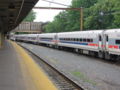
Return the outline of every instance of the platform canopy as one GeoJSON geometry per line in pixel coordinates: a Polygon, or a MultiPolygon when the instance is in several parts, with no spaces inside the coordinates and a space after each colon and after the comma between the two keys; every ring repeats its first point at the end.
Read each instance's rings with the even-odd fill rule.
{"type": "Polygon", "coordinates": [[[34,6],[37,2],[39,0],[0,0],[0,32],[6,33],[10,31],[16,27],[26,16],[29,12],[34,6]]]}

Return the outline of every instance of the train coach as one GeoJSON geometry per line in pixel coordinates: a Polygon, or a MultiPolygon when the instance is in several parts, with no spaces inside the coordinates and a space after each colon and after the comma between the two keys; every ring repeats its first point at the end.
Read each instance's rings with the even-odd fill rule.
{"type": "Polygon", "coordinates": [[[103,58],[108,60],[112,59],[113,60],[119,60],[120,58],[120,29],[112,29],[110,30],[98,30],[82,31],[70,32],[54,33],[35,34],[18,35],[16,35],[16,40],[19,41],[30,42],[34,43],[43,44],[51,47],[64,48],[69,48],[73,49],[77,52],[90,55],[93,56],[98,56],[99,58],[103,58]]]}
{"type": "Polygon", "coordinates": [[[38,43],[40,44],[44,44],[48,46],[53,47],[57,44],[56,39],[57,41],[57,33],[47,33],[45,34],[40,34],[36,37],[38,37],[38,43]]]}
{"type": "Polygon", "coordinates": [[[58,33],[58,40],[59,38],[58,46],[67,47],[74,48],[76,52],[84,53],[85,54],[89,54],[93,56],[97,54],[99,51],[99,34],[103,33],[102,32],[102,30],[96,30],[94,31],[85,31],[71,32],[62,33],[58,33]]]}
{"type": "Polygon", "coordinates": [[[102,54],[104,55],[102,56],[106,58],[104,59],[114,59],[112,60],[116,59],[119,60],[120,58],[120,29],[110,29],[112,30],[107,30],[103,31],[103,34],[101,36],[101,41],[102,47],[101,48],[103,53],[102,54]]]}

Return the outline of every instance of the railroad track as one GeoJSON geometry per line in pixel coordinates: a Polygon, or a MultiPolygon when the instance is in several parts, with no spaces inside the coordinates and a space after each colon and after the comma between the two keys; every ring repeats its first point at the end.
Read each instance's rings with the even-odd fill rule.
{"type": "Polygon", "coordinates": [[[36,54],[32,52],[28,49],[19,44],[19,45],[25,49],[34,59],[38,64],[38,66],[39,64],[41,68],[42,66],[42,68],[45,72],[50,78],[53,82],[58,88],[58,90],[83,90],[83,88],[73,81],[66,76],[61,72],[59,71],[44,60],[40,57],[36,55],[36,54]]]}

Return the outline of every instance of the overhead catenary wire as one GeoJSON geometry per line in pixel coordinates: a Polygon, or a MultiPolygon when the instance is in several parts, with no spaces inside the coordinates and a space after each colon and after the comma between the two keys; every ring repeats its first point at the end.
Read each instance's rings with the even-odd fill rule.
{"type": "Polygon", "coordinates": [[[59,5],[65,6],[69,6],[70,5],[65,5],[65,4],[52,1],[46,0],[41,0],[43,1],[56,4],[59,5]]]}
{"type": "Polygon", "coordinates": [[[15,25],[16,24],[19,17],[23,8],[24,2],[26,0],[22,0],[21,6],[19,12],[15,21],[15,25]]]}

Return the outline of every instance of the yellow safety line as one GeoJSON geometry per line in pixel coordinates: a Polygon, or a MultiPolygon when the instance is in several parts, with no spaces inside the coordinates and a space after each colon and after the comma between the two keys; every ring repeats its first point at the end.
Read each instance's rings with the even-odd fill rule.
{"type": "Polygon", "coordinates": [[[27,54],[25,50],[14,42],[12,42],[10,41],[14,47],[17,51],[17,53],[22,57],[21,61],[22,59],[24,63],[27,68],[27,70],[28,70],[30,75],[27,76],[31,76],[33,83],[32,81],[33,84],[36,88],[36,90],[58,90],[54,84],[52,82],[42,70],[35,62],[30,56],[30,55],[27,54]]]}

